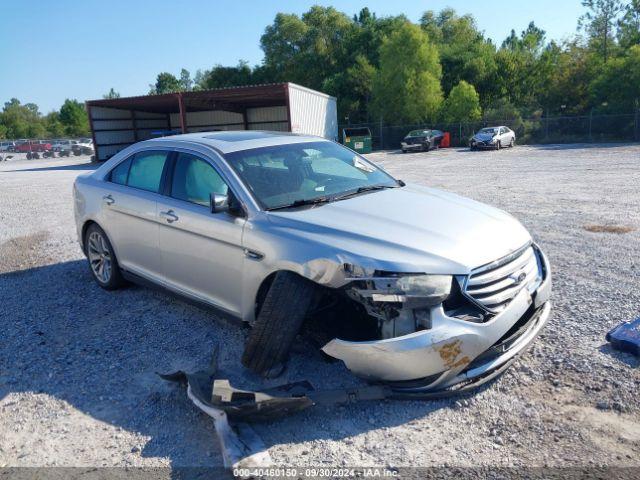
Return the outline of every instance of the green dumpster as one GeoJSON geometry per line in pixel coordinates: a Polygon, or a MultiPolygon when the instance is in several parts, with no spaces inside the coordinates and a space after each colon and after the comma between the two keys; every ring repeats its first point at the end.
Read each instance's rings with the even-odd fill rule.
{"type": "Polygon", "coordinates": [[[346,146],[359,153],[370,153],[372,150],[372,137],[370,129],[367,127],[348,127],[342,129],[342,143],[346,146]]]}

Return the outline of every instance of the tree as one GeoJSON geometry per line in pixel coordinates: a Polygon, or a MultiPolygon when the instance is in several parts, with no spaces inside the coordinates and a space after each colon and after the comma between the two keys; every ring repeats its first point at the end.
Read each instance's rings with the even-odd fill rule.
{"type": "Polygon", "coordinates": [[[184,68],[182,68],[180,74],[179,85],[180,83],[180,89],[183,91],[191,91],[193,86],[193,82],[190,75],[190,72],[184,68]]]}
{"type": "Polygon", "coordinates": [[[633,111],[640,107],[640,45],[634,45],[628,51],[626,55],[612,59],[607,65],[592,81],[590,87],[591,105],[601,106],[604,102],[612,112],[633,111]]]}
{"type": "Polygon", "coordinates": [[[122,96],[116,91],[115,91],[113,87],[111,88],[110,89],[108,93],[102,96],[105,99],[110,99],[119,98],[122,96]]]}
{"type": "Polygon", "coordinates": [[[623,6],[620,0],[583,0],[581,4],[589,10],[579,18],[579,28],[586,31],[589,37],[591,43],[595,49],[601,52],[605,64],[607,62],[611,45],[614,41],[613,30],[617,18],[623,10],[623,6]]]}
{"type": "Polygon", "coordinates": [[[421,27],[438,49],[443,71],[442,84],[445,92],[449,92],[460,80],[464,80],[476,86],[481,93],[481,102],[485,105],[502,94],[497,88],[496,77],[498,70],[495,58],[495,47],[478,29],[474,19],[471,15],[459,16],[452,8],[446,8],[437,14],[432,11],[428,11],[423,14],[420,23],[421,27]]]}
{"type": "Polygon", "coordinates": [[[261,46],[265,54],[264,64],[274,77],[286,81],[293,81],[315,89],[322,89],[325,80],[339,74],[346,68],[350,54],[348,47],[353,36],[355,25],[349,17],[332,7],[323,7],[315,5],[301,16],[278,13],[274,23],[266,28],[265,33],[261,38],[261,46]]]}
{"type": "Polygon", "coordinates": [[[163,72],[158,75],[155,84],[150,85],[150,90],[149,94],[160,94],[176,92],[182,90],[180,81],[172,74],[167,72],[163,72]]]}
{"type": "Polygon", "coordinates": [[[52,138],[61,137],[65,135],[65,128],[60,119],[59,111],[52,111],[43,118],[44,127],[47,133],[46,136],[52,138]]]}
{"type": "Polygon", "coordinates": [[[618,24],[618,37],[620,46],[626,49],[634,45],[640,44],[640,0],[630,0],[630,3],[626,5],[623,15],[618,24]]]}
{"type": "Polygon", "coordinates": [[[0,114],[0,123],[3,127],[4,135],[8,138],[35,138],[44,136],[46,132],[41,120],[38,108],[35,104],[31,103],[23,105],[18,99],[14,98],[4,104],[3,110],[0,114]]]}
{"type": "Polygon", "coordinates": [[[265,56],[264,61],[265,67],[274,72],[281,78],[297,78],[299,69],[297,63],[298,56],[301,52],[303,47],[303,41],[307,33],[308,27],[302,19],[294,14],[277,13],[273,23],[266,27],[265,31],[260,40],[260,44],[265,56]]]}
{"type": "Polygon", "coordinates": [[[442,71],[436,48],[429,40],[426,34],[417,26],[406,22],[383,41],[380,52],[380,67],[373,86],[374,107],[377,113],[388,122],[417,122],[435,119],[442,102],[442,90],[440,82],[442,71]]]}
{"type": "Polygon", "coordinates": [[[247,62],[241,60],[236,67],[226,67],[221,65],[217,65],[203,73],[196,86],[200,89],[211,89],[235,86],[247,85],[253,83],[253,73],[247,62]]]}
{"type": "Polygon", "coordinates": [[[534,22],[530,22],[526,30],[522,31],[518,37],[513,29],[510,35],[504,40],[500,49],[496,54],[495,59],[499,72],[496,76],[496,84],[501,95],[508,98],[521,108],[530,109],[535,109],[539,107],[539,95],[548,85],[548,80],[553,71],[553,56],[555,49],[546,49],[545,31],[537,27],[534,22]]]}
{"type": "Polygon", "coordinates": [[[443,104],[441,117],[444,123],[449,123],[469,121],[474,121],[481,118],[481,110],[479,96],[474,87],[462,79],[451,91],[443,104]]]}
{"type": "Polygon", "coordinates": [[[74,99],[66,99],[60,110],[59,119],[64,128],[66,134],[70,136],[79,136],[88,135],[89,129],[88,116],[84,105],[74,99]]]}

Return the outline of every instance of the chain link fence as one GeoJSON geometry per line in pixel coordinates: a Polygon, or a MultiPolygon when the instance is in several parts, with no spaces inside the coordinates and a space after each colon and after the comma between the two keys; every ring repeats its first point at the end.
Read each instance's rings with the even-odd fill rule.
{"type": "Polygon", "coordinates": [[[430,128],[449,132],[452,147],[467,146],[472,135],[483,127],[503,125],[507,126],[516,132],[517,144],[573,143],[631,142],[640,141],[640,110],[630,114],[599,114],[576,116],[565,116],[519,119],[487,120],[448,124],[421,124],[387,125],[381,122],[339,125],[340,142],[342,139],[342,128],[368,127],[371,131],[373,150],[399,149],[401,140],[412,130],[430,128]]]}

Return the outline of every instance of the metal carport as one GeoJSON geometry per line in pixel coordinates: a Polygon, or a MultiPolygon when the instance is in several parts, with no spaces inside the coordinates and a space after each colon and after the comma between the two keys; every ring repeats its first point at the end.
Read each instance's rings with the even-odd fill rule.
{"type": "Polygon", "coordinates": [[[97,160],[105,160],[133,143],[165,134],[220,130],[271,130],[310,134],[337,140],[337,121],[336,98],[292,83],[283,83],[233,87],[218,89],[87,101],[86,104],[97,160]]]}

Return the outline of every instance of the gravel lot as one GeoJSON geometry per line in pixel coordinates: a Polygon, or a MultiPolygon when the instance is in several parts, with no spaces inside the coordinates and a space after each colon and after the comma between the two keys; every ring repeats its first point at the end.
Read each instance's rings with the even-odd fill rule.
{"type": "MultiPolygon", "coordinates": [[[[401,179],[450,190],[507,210],[522,221],[549,256],[554,272],[553,319],[531,349],[502,377],[472,396],[444,401],[363,403],[334,409],[316,408],[277,422],[256,426],[276,463],[285,466],[576,466],[607,465],[640,467],[640,360],[611,350],[603,339],[607,329],[640,315],[640,146],[634,145],[518,147],[497,152],[471,152],[453,149],[407,155],[389,151],[369,156],[401,179]],[[632,227],[629,233],[592,233],[583,228],[588,225],[632,227]]],[[[66,159],[28,161],[18,158],[0,164],[0,322],[0,466],[209,466],[222,464],[211,420],[192,405],[182,388],[163,382],[153,372],[204,367],[216,342],[222,346],[221,367],[236,386],[262,384],[238,367],[246,330],[215,319],[211,313],[145,288],[135,287],[107,293],[94,284],[76,240],[70,189],[75,176],[95,168],[85,156],[66,159]]],[[[284,377],[270,383],[309,379],[316,387],[353,385],[354,379],[339,362],[326,364],[319,354],[303,346],[295,355],[284,377]]]]}

